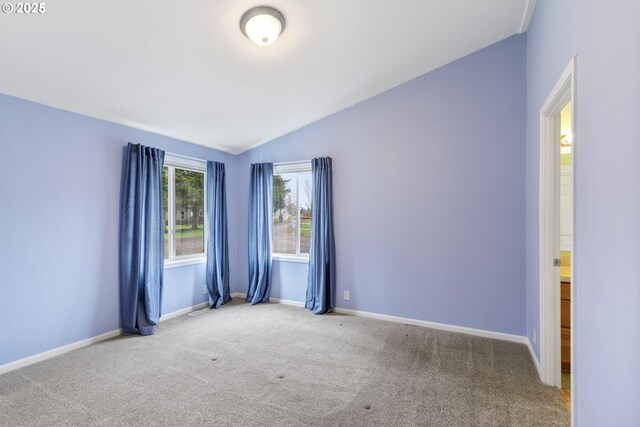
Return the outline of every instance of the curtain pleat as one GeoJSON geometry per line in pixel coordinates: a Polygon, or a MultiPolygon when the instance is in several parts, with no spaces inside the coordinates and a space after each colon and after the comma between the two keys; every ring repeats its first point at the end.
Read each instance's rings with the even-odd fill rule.
{"type": "Polygon", "coordinates": [[[124,168],[122,177],[120,215],[120,290],[121,326],[124,333],[131,334],[152,335],[155,331],[161,316],[164,263],[164,218],[162,196],[162,175],[165,151],[157,149],[129,143],[125,151],[124,168]]]}
{"type": "Polygon", "coordinates": [[[312,214],[310,254],[306,300],[305,307],[309,309],[315,314],[321,314],[331,311],[334,305],[334,298],[336,282],[336,261],[333,216],[332,165],[332,161],[330,157],[312,159],[312,214]]]}
{"type": "Polygon", "coordinates": [[[229,261],[227,219],[225,164],[220,162],[207,161],[207,211],[208,231],[206,279],[210,304],[212,308],[218,308],[231,300],[229,284],[229,261]]]}
{"type": "Polygon", "coordinates": [[[253,305],[262,302],[268,302],[271,288],[272,266],[271,246],[273,215],[273,163],[268,163],[251,164],[250,198],[249,209],[249,284],[246,301],[253,305]]]}

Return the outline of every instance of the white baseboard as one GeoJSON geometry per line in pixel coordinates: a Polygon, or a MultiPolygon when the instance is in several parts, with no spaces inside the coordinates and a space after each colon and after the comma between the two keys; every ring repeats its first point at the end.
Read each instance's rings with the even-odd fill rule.
{"type": "MultiPolygon", "coordinates": [[[[292,306],[303,308],[304,308],[305,304],[302,302],[291,300],[282,299],[276,298],[270,298],[270,302],[275,303],[292,306]]],[[[246,293],[241,293],[237,292],[231,294],[232,297],[241,298],[244,300],[246,299],[246,293]]]]}
{"type": "MultiPolygon", "coordinates": [[[[275,303],[292,306],[304,308],[305,304],[302,302],[291,300],[282,299],[276,298],[270,298],[270,302],[275,303]]],[[[246,293],[232,293],[231,296],[239,298],[246,299],[246,293]]]]}
{"type": "MultiPolygon", "coordinates": [[[[525,344],[528,343],[528,338],[524,336],[503,333],[484,330],[433,322],[395,316],[379,314],[370,312],[340,308],[334,308],[334,313],[345,314],[393,322],[413,325],[448,331],[467,334],[484,337],[497,339],[525,344]]],[[[279,299],[275,298],[270,298],[271,302],[300,307],[305,307],[303,302],[279,299]]],[[[231,296],[236,297],[246,298],[246,294],[242,293],[232,293],[231,296]]]]}
{"type": "Polygon", "coordinates": [[[95,343],[102,341],[121,335],[121,329],[116,329],[111,331],[92,337],[50,350],[31,356],[5,364],[0,366],[0,374],[6,373],[14,370],[40,362],[63,354],[80,348],[86,347],[95,343]]]}
{"type": "Polygon", "coordinates": [[[526,343],[529,350],[535,366],[539,377],[542,381],[541,368],[532,345],[530,341],[527,336],[526,343]]]}
{"type": "Polygon", "coordinates": [[[526,343],[528,337],[516,335],[491,331],[465,327],[428,321],[374,313],[363,311],[340,308],[335,308],[334,312],[341,314],[345,314],[393,322],[425,327],[435,329],[478,336],[520,343],[526,343]]]}
{"type": "Polygon", "coordinates": [[[160,321],[165,321],[170,319],[202,309],[209,306],[209,302],[203,302],[198,304],[166,314],[161,316],[160,321]]]}
{"type": "MultiPolygon", "coordinates": [[[[121,329],[117,329],[105,333],[50,350],[5,364],[0,366],[0,375],[4,373],[8,372],[37,363],[63,354],[81,348],[121,335],[122,333],[121,329]]],[[[208,302],[204,302],[199,304],[166,314],[161,317],[161,321],[165,321],[175,317],[201,309],[208,306],[208,302]]]]}
{"type": "Polygon", "coordinates": [[[270,298],[270,302],[286,305],[293,306],[301,308],[305,308],[305,303],[297,301],[282,299],[274,298],[270,298]]]}

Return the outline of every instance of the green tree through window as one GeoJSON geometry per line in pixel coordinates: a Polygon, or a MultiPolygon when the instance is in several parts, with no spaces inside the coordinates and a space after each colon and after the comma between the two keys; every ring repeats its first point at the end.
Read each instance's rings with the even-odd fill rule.
{"type": "Polygon", "coordinates": [[[162,179],[163,191],[163,199],[165,218],[165,260],[172,261],[189,258],[201,258],[205,253],[205,178],[206,174],[204,170],[205,165],[182,166],[179,158],[176,162],[166,161],[162,179]]]}
{"type": "Polygon", "coordinates": [[[285,179],[279,175],[274,175],[273,184],[273,214],[276,215],[277,213],[279,222],[283,222],[283,215],[282,211],[287,207],[287,196],[292,190],[286,185],[291,179],[285,179]]]}

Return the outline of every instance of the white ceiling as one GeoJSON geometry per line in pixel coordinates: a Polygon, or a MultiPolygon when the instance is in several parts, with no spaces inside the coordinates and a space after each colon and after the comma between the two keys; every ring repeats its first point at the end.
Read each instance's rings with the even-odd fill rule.
{"type": "Polygon", "coordinates": [[[41,15],[0,14],[0,92],[11,95],[233,153],[238,153],[282,135],[356,103],[512,35],[526,31],[535,4],[534,0],[271,0],[264,3],[280,10],[286,18],[286,30],[274,45],[259,48],[243,36],[239,28],[240,17],[249,8],[262,4],[262,0],[66,0],[46,2],[46,12],[41,15]]]}

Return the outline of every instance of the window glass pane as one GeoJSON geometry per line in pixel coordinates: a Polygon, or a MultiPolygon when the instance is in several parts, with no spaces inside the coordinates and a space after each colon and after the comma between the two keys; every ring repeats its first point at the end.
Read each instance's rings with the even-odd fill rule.
{"type": "Polygon", "coordinates": [[[164,260],[169,259],[169,241],[168,239],[169,235],[169,231],[168,220],[169,222],[168,213],[168,168],[164,166],[163,170],[162,181],[163,198],[164,220],[164,260]]]}
{"type": "Polygon", "coordinates": [[[299,199],[300,215],[300,254],[309,254],[310,247],[311,233],[312,200],[312,178],[311,171],[307,173],[301,173],[297,176],[300,181],[300,194],[298,195],[299,199]]]}
{"type": "Polygon", "coordinates": [[[296,254],[297,214],[296,187],[296,174],[291,173],[287,174],[274,174],[273,203],[273,208],[274,212],[273,217],[273,252],[283,254],[296,254]]]}
{"type": "Polygon", "coordinates": [[[175,168],[175,238],[176,256],[192,255],[197,254],[204,254],[205,250],[204,245],[204,173],[175,168]]]}

